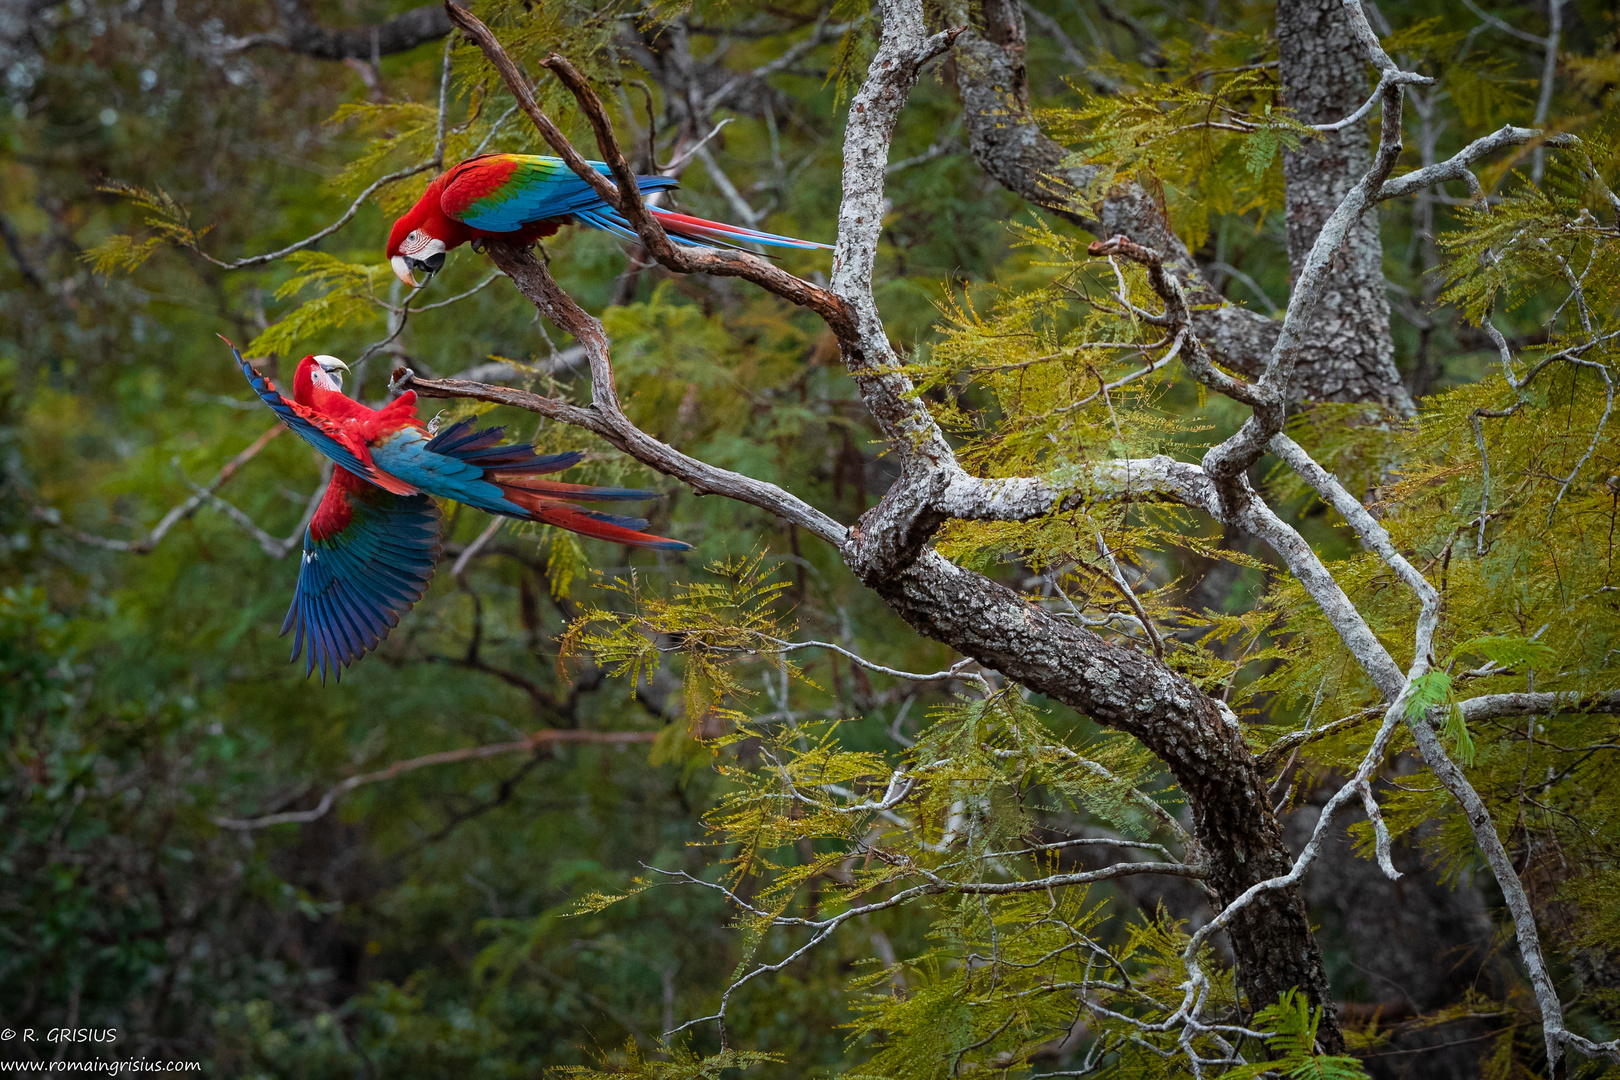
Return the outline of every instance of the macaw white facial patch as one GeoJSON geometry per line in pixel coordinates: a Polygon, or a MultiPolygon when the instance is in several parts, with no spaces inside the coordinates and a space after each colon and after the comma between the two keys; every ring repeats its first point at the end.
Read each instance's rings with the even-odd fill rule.
{"type": "Polygon", "coordinates": [[[414,230],[401,242],[400,253],[406,256],[418,255],[427,249],[433,242],[434,238],[421,230],[414,230]]]}

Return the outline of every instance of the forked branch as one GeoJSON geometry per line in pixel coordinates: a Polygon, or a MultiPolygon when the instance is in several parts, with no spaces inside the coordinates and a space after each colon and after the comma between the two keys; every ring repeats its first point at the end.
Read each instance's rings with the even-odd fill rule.
{"type": "Polygon", "coordinates": [[[446,8],[452,21],[480,48],[553,151],[610,206],[624,216],[638,234],[644,247],[662,266],[680,273],[697,273],[744,278],[797,305],[816,311],[841,338],[851,329],[844,305],[830,292],[793,275],[754,254],[739,251],[677,246],[647,209],[634,174],[619,145],[604,105],[581,73],[566,59],[554,53],[541,62],[572,92],[591,125],[603,157],[614,177],[611,182],[590,166],[538,104],[525,78],[490,29],[470,12],[447,1],[446,8]]]}

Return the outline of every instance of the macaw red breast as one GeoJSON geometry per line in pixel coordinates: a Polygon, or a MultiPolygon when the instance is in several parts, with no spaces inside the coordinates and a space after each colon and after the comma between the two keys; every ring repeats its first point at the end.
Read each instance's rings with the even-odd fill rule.
{"type": "Polygon", "coordinates": [[[294,381],[294,399],[297,404],[353,433],[365,444],[372,445],[410,427],[426,431],[426,426],[416,415],[417,394],[409,389],[380,409],[374,409],[342,393],[315,385],[312,378],[313,361],[309,357],[298,366],[294,381]]]}
{"type": "Polygon", "coordinates": [[[329,487],[309,525],[309,535],[317,540],[327,540],[343,532],[352,523],[353,515],[348,496],[363,492],[369,485],[367,481],[363,480],[344,469],[334,469],[329,487]]]}

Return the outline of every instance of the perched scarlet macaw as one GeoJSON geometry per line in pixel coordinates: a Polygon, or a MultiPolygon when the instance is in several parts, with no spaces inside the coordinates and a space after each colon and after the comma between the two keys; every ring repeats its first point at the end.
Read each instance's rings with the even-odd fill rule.
{"type": "Polygon", "coordinates": [[[348,367],[332,356],[305,356],[294,373],[294,400],[285,399],[270,380],[252,368],[232,346],[233,354],[253,389],[287,426],[339,466],[307,530],[297,588],[281,634],[295,629],[294,660],[308,639],[308,672],[319,666],[324,678],[374,648],[424,592],[439,551],[439,513],[431,495],[447,498],[502,516],[544,523],[612,542],[672,551],[689,549],[687,544],[642,532],[646,519],[607,514],[577,506],[570,501],[644,500],[658,497],[656,492],[580,485],[535,479],[571,467],[583,457],[578,451],[539,457],[528,444],[499,444],[504,428],[473,430],[470,418],[434,434],[416,415],[416,394],[408,391],[378,411],[343,395],[339,373],[348,367]]]}
{"type": "MultiPolygon", "coordinates": [[[[406,285],[417,286],[416,272],[435,273],[442,267],[446,252],[467,242],[489,236],[501,236],[527,243],[556,232],[561,225],[570,222],[600,229],[630,240],[638,239],[627,220],[603,201],[589,184],[576,175],[559,157],[491,153],[465,160],[435,179],[415,206],[393,224],[386,253],[396,274],[406,285]]],[[[655,207],[648,208],[676,242],[694,246],[735,245],[742,242],[803,249],[830,248],[825,245],[698,218],[655,207]]],[[[673,177],[637,177],[643,194],[678,186],[673,177]]],[[[609,167],[603,162],[589,162],[600,174],[609,175],[609,167]]]]}

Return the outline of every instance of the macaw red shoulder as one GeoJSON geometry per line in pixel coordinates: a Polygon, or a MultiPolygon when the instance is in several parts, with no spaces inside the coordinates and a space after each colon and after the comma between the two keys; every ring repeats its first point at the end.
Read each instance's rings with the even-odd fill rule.
{"type": "MultiPolygon", "coordinates": [[[[358,460],[361,466],[357,476],[394,495],[413,495],[419,493],[417,488],[380,469],[375,462],[367,429],[373,422],[354,417],[335,417],[311,407],[291,402],[292,410],[358,460]]],[[[340,460],[346,471],[356,472],[353,467],[340,460]]]]}
{"type": "Polygon", "coordinates": [[[376,411],[341,392],[319,387],[311,387],[308,392],[308,406],[333,419],[361,421],[369,420],[376,411]]]}

